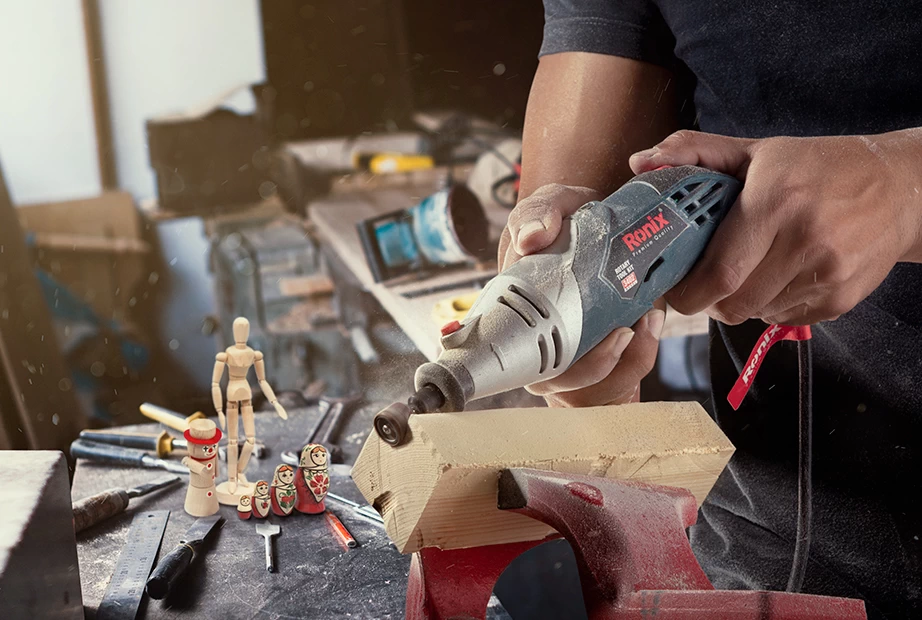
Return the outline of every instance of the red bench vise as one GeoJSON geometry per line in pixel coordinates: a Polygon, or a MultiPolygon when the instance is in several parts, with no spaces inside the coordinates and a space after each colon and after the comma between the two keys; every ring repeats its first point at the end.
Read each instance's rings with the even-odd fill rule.
{"type": "MultiPolygon", "coordinates": [[[[569,542],[576,556],[588,616],[596,620],[867,620],[863,601],[859,600],[773,591],[735,591],[715,590],[693,555],[685,530],[696,522],[697,508],[695,498],[685,489],[528,469],[507,469],[500,474],[498,500],[500,509],[512,510],[548,524],[569,542]]],[[[523,552],[545,541],[540,540],[453,550],[426,548],[412,555],[405,614],[408,620],[483,619],[494,584],[508,564],[523,552]]]]}

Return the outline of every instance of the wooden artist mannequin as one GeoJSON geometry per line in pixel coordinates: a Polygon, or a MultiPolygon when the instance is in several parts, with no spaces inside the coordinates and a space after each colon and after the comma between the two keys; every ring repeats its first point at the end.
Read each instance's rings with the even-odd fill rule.
{"type": "Polygon", "coordinates": [[[190,479],[184,506],[187,513],[196,517],[203,517],[215,514],[219,507],[215,484],[217,469],[217,446],[222,434],[213,421],[205,419],[198,419],[191,422],[184,435],[188,443],[189,455],[183,458],[182,462],[190,471],[190,479]]]}
{"type": "Polygon", "coordinates": [[[217,354],[213,372],[212,387],[213,402],[222,428],[225,428],[225,416],[222,410],[224,404],[220,384],[226,365],[229,378],[226,390],[227,401],[228,463],[228,481],[218,486],[218,499],[223,504],[236,505],[243,494],[252,495],[254,486],[247,482],[244,473],[255,444],[255,426],[251,391],[247,376],[250,367],[255,365],[255,371],[261,390],[283,420],[287,420],[287,413],[277,399],[266,378],[263,354],[248,347],[249,323],[246,318],[238,317],[233,322],[234,345],[217,354]],[[244,431],[246,439],[238,461],[238,411],[242,414],[244,431]]]}
{"type": "Polygon", "coordinates": [[[295,508],[300,512],[308,514],[316,514],[325,512],[324,499],[328,491],[330,481],[328,473],[328,453],[325,447],[319,444],[309,444],[302,449],[299,464],[299,470],[295,480],[298,498],[295,508]]]}

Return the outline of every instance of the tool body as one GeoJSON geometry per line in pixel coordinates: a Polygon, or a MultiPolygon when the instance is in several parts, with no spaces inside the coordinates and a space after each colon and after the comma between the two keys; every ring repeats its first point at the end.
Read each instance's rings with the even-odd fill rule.
{"type": "Polygon", "coordinates": [[[80,439],[94,442],[120,446],[124,447],[154,451],[160,459],[176,450],[187,450],[187,442],[183,439],[172,438],[165,430],[158,433],[140,433],[84,430],[79,433],[80,439]]]}
{"type": "Polygon", "coordinates": [[[442,353],[437,360],[418,367],[415,378],[416,392],[405,406],[397,402],[377,415],[374,426],[383,440],[396,446],[406,440],[409,413],[462,411],[468,401],[557,377],[618,327],[631,326],[653,307],[653,302],[675,286],[701,256],[717,227],[737,197],[743,184],[733,177],[694,166],[659,169],[639,175],[604,200],[587,203],[563,223],[560,235],[552,245],[511,265],[486,285],[464,320],[443,326],[442,353]]]}
{"type": "Polygon", "coordinates": [[[175,473],[188,474],[188,469],[179,463],[156,458],[143,451],[124,447],[98,443],[77,439],[70,445],[70,453],[73,458],[80,458],[99,463],[113,464],[147,468],[159,468],[175,473]]]}
{"type": "Polygon", "coordinates": [[[152,482],[127,489],[112,489],[81,499],[73,504],[74,522],[74,531],[78,533],[96,524],[124,511],[127,507],[131,498],[136,498],[172,485],[181,480],[180,476],[172,476],[152,482]]]}
{"type": "Polygon", "coordinates": [[[136,617],[145,588],[144,587],[150,573],[160,547],[170,513],[168,510],[140,512],[135,515],[130,528],[126,545],[120,555],[105,593],[96,613],[97,620],[130,620],[136,617]]]}
{"type": "Polygon", "coordinates": [[[165,598],[175,584],[186,571],[197,556],[200,549],[209,535],[224,519],[218,515],[214,515],[196,520],[176,547],[158,563],[146,584],[147,593],[151,598],[159,600],[165,598]]]}

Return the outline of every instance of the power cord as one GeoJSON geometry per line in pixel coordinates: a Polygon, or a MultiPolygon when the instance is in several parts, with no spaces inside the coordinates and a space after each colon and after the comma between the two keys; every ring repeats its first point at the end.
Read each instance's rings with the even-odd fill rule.
{"type": "Polygon", "coordinates": [[[798,341],[797,345],[799,373],[799,442],[798,465],[798,500],[796,538],[793,563],[786,590],[790,592],[799,592],[802,588],[807,565],[812,535],[812,350],[811,339],[798,341]]]}

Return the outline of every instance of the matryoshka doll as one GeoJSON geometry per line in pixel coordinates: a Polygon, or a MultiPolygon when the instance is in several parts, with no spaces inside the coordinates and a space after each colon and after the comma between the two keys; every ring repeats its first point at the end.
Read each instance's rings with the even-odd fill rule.
{"type": "Polygon", "coordinates": [[[271,510],[271,501],[269,491],[270,489],[268,481],[260,480],[255,483],[255,491],[251,501],[252,513],[253,517],[260,519],[268,517],[271,510]]]}
{"type": "Polygon", "coordinates": [[[237,507],[238,517],[243,520],[249,520],[252,512],[251,507],[251,497],[245,494],[240,496],[237,507]]]}
{"type": "Polygon", "coordinates": [[[271,504],[272,512],[279,516],[286,516],[291,514],[296,502],[296,488],[294,483],[295,473],[293,468],[289,465],[285,464],[280,464],[275,470],[271,490],[271,504]]]}
{"type": "Polygon", "coordinates": [[[215,479],[217,474],[217,446],[222,434],[213,421],[205,419],[193,420],[184,434],[187,441],[189,454],[182,461],[190,471],[190,480],[185,501],[185,511],[192,516],[199,517],[209,516],[218,512],[219,505],[216,495],[215,479]]]}
{"type": "Polygon", "coordinates": [[[325,511],[324,499],[328,491],[330,481],[328,473],[328,452],[325,447],[319,444],[309,444],[302,449],[299,464],[299,474],[296,478],[295,483],[297,490],[298,500],[295,508],[300,512],[310,514],[317,514],[325,511]]]}

